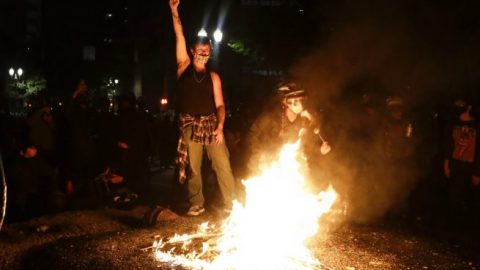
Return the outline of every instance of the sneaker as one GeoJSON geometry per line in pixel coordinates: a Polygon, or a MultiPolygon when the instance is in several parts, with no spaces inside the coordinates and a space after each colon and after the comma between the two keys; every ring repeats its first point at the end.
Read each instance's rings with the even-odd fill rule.
{"type": "Polygon", "coordinates": [[[190,207],[187,213],[188,216],[197,216],[204,212],[205,212],[205,208],[203,206],[195,205],[190,207]]]}

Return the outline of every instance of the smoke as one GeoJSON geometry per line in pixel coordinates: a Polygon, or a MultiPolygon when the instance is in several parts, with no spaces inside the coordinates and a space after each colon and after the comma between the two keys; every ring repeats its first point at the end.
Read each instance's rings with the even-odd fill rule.
{"type": "Polygon", "coordinates": [[[395,3],[383,1],[344,1],[343,4],[318,8],[321,16],[326,20],[320,28],[329,34],[306,55],[293,65],[291,72],[311,90],[315,98],[325,101],[338,94],[352,79],[364,76],[373,76],[392,91],[410,91],[406,94],[421,98],[429,95],[434,91],[450,89],[454,85],[466,87],[478,86],[479,64],[480,56],[476,51],[480,43],[478,22],[480,22],[474,12],[475,8],[462,3],[438,5],[421,4],[416,1],[399,1],[395,3]]]}
{"type": "MultiPolygon", "coordinates": [[[[466,1],[437,4],[417,3],[420,1],[346,1],[340,4],[322,5],[315,15],[324,18],[321,28],[328,35],[319,38],[316,44],[312,44],[311,50],[292,65],[290,73],[309,90],[309,100],[324,112],[322,131],[333,146],[332,153],[317,160],[317,172],[332,180],[350,205],[351,219],[358,221],[368,221],[405,208],[408,197],[421,177],[420,172],[425,172],[431,164],[427,163],[415,166],[419,153],[403,159],[403,164],[395,164],[386,158],[385,137],[385,121],[389,116],[385,109],[385,97],[394,93],[402,96],[410,106],[431,102],[439,96],[461,89],[473,91],[480,86],[480,54],[475,51],[480,46],[478,19],[472,10],[479,10],[468,5],[466,1]]],[[[426,138],[416,134],[412,146],[425,145],[426,138]]]]}

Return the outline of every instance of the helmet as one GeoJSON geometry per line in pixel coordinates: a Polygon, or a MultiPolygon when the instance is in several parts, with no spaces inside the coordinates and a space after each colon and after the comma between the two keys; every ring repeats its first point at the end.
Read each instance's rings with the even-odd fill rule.
{"type": "Polygon", "coordinates": [[[277,94],[283,98],[291,98],[302,97],[306,96],[306,93],[304,89],[296,84],[292,82],[287,82],[289,83],[281,83],[277,88],[277,94]]]}

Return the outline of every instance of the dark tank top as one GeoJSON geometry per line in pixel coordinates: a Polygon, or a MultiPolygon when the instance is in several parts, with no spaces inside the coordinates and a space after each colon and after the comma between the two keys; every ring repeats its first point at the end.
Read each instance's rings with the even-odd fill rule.
{"type": "Polygon", "coordinates": [[[213,84],[209,70],[207,69],[206,73],[201,73],[195,72],[192,65],[189,65],[180,77],[178,81],[177,94],[177,111],[180,113],[187,113],[193,116],[200,115],[208,115],[216,112],[213,90],[213,84]]]}

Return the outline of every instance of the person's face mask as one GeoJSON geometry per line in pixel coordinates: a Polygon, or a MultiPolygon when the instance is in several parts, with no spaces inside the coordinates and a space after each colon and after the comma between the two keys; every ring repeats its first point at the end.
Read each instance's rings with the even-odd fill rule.
{"type": "Polygon", "coordinates": [[[304,102],[303,98],[294,98],[292,99],[287,99],[285,102],[287,106],[292,112],[296,114],[300,114],[304,109],[303,102],[304,102]]]}
{"type": "Polygon", "coordinates": [[[210,46],[206,45],[197,45],[195,49],[192,52],[194,58],[194,62],[197,64],[199,64],[203,65],[207,63],[209,59],[210,55],[210,46]]]}
{"type": "Polygon", "coordinates": [[[206,54],[207,55],[195,54],[194,55],[194,62],[198,64],[204,65],[208,62],[210,55],[206,54]]]}
{"type": "Polygon", "coordinates": [[[459,116],[467,111],[467,107],[465,106],[454,106],[453,108],[453,112],[454,116],[459,117],[459,116]]]}

